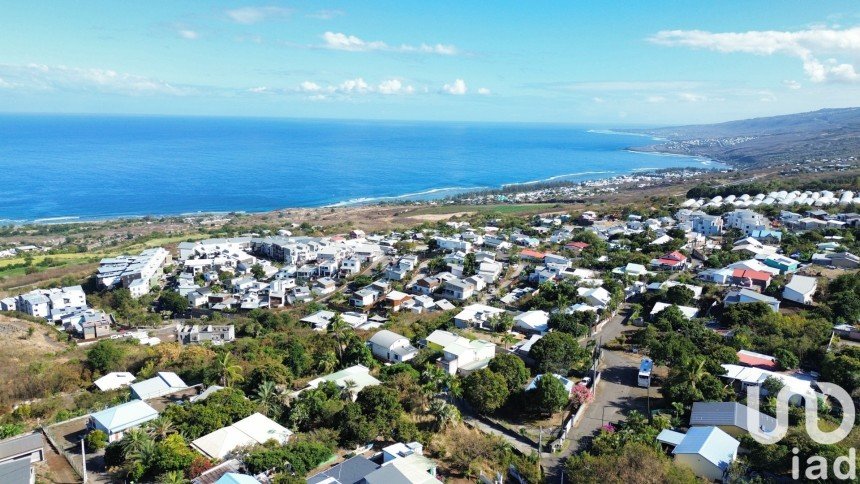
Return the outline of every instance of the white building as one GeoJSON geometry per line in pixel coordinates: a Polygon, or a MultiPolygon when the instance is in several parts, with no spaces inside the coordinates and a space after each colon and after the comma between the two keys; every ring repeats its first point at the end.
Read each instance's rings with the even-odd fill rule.
{"type": "Polygon", "coordinates": [[[418,353],[418,349],[412,346],[408,338],[388,330],[382,330],[373,335],[368,341],[371,351],[375,356],[388,362],[394,363],[405,362],[415,357],[418,353]]]}
{"type": "Polygon", "coordinates": [[[782,295],[783,298],[803,305],[809,305],[813,303],[813,297],[817,289],[817,278],[798,275],[793,275],[791,280],[785,286],[782,295]]]}

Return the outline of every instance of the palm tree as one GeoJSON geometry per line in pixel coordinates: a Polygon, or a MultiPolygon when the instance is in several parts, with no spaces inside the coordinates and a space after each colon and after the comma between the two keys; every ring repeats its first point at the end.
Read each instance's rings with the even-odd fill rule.
{"type": "Polygon", "coordinates": [[[155,441],[148,437],[146,441],[145,439],[136,450],[127,453],[126,457],[129,462],[139,462],[144,468],[148,468],[150,464],[156,456],[157,452],[157,447],[155,441]]]}
{"type": "Polygon", "coordinates": [[[705,362],[706,364],[705,358],[695,357],[688,360],[685,365],[685,378],[692,388],[696,390],[696,386],[708,373],[705,368],[705,362]]]}
{"type": "Polygon", "coordinates": [[[175,429],[172,422],[168,417],[161,416],[150,422],[148,429],[150,435],[158,440],[163,440],[169,435],[175,432],[175,429]]]}
{"type": "Polygon", "coordinates": [[[340,314],[336,314],[329,323],[328,330],[328,334],[335,338],[338,363],[343,361],[343,342],[349,327],[342,318],[340,314]]]}
{"type": "Polygon", "coordinates": [[[436,419],[435,423],[435,427],[437,431],[443,430],[450,424],[459,420],[460,418],[460,412],[456,407],[441,400],[435,399],[430,404],[429,412],[436,419]]]}
{"type": "Polygon", "coordinates": [[[332,372],[338,364],[338,357],[332,352],[326,352],[321,355],[319,360],[317,364],[317,369],[320,373],[327,374],[332,372]]]}
{"type": "Polygon", "coordinates": [[[341,399],[347,401],[352,401],[354,392],[353,394],[354,389],[358,386],[354,380],[348,379],[344,381],[344,385],[341,392],[341,399]]]}
{"type": "Polygon", "coordinates": [[[220,376],[222,386],[229,387],[234,383],[242,380],[243,379],[241,366],[233,363],[230,353],[225,353],[217,359],[218,368],[218,372],[220,376]]]}
{"type": "Polygon", "coordinates": [[[158,478],[158,482],[162,484],[188,484],[189,481],[185,477],[182,471],[170,471],[163,474],[158,478]]]}
{"type": "Polygon", "coordinates": [[[127,457],[132,454],[139,452],[140,450],[148,441],[152,441],[152,439],[142,428],[134,428],[126,431],[121,441],[121,445],[123,450],[123,454],[127,457]]]}
{"type": "Polygon", "coordinates": [[[260,384],[256,392],[256,401],[263,410],[265,415],[271,417],[276,417],[279,413],[279,393],[274,382],[267,379],[260,384]]]}
{"type": "Polygon", "coordinates": [[[502,341],[505,345],[505,349],[509,348],[510,344],[516,342],[516,338],[509,332],[507,332],[502,335],[502,341]]]}

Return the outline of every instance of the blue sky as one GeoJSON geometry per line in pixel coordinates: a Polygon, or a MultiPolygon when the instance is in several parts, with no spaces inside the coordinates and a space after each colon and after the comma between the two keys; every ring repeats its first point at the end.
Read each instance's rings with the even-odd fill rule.
{"type": "Polygon", "coordinates": [[[154,1],[55,1],[0,1],[0,112],[19,112],[263,116],[381,119],[556,122],[610,125],[696,123],[860,105],[860,16],[855,2],[764,1],[760,2],[573,2],[432,2],[407,0],[347,2],[272,2],[154,1]]]}

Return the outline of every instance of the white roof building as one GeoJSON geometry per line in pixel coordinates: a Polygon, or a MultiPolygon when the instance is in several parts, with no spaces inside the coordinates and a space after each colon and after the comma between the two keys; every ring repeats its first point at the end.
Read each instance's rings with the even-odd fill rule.
{"type": "Polygon", "coordinates": [[[115,390],[130,385],[135,380],[135,376],[129,372],[111,372],[94,381],[94,385],[102,391],[106,391],[115,390]]]}
{"type": "Polygon", "coordinates": [[[191,442],[191,446],[211,459],[223,459],[239,448],[264,443],[270,440],[274,440],[281,444],[287,443],[293,432],[258,412],[231,425],[217,430],[201,437],[191,442]]]}

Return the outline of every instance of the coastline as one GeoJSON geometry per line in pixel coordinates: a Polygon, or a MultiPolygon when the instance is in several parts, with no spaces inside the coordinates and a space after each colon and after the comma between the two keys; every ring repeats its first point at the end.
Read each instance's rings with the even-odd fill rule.
{"type": "MultiPolygon", "coordinates": [[[[711,171],[730,168],[711,165],[702,167],[693,165],[684,167],[657,167],[635,168],[625,172],[609,171],[591,171],[561,174],[539,179],[507,183],[494,186],[459,187],[440,187],[398,195],[371,197],[358,197],[332,203],[301,206],[275,207],[263,210],[216,210],[186,211],[171,213],[96,215],[92,216],[80,215],[59,215],[29,220],[4,218],[0,220],[0,226],[29,225],[57,225],[99,223],[126,220],[193,218],[235,214],[260,214],[284,210],[311,209],[333,209],[359,207],[399,205],[420,205],[455,200],[469,200],[487,193],[518,188],[526,189],[530,187],[556,183],[569,187],[583,187],[595,184],[604,186],[628,183],[628,177],[642,176],[661,171],[677,172],[692,171],[711,171]],[[577,180],[563,180],[575,176],[577,180]]],[[[688,158],[696,160],[712,161],[703,157],[656,153],[650,153],[655,155],[688,158]]]]}

